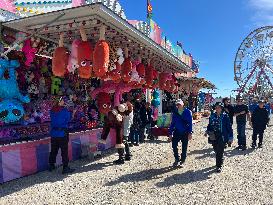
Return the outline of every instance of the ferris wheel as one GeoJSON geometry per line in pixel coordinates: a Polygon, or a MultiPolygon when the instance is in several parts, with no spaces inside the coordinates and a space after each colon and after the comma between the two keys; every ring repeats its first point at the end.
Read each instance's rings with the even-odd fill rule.
{"type": "Polygon", "coordinates": [[[272,82],[273,78],[273,26],[268,26],[257,29],[249,34],[244,40],[241,44],[236,54],[234,65],[234,78],[237,83],[239,87],[238,91],[240,95],[248,96],[267,97],[273,97],[273,86],[272,82]]]}

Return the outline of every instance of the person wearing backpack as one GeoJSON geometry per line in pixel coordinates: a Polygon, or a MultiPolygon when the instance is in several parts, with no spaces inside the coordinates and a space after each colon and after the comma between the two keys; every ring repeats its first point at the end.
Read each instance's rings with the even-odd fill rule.
{"type": "Polygon", "coordinates": [[[172,117],[172,121],[170,126],[169,129],[169,141],[171,141],[174,155],[175,161],[173,164],[174,167],[178,166],[180,162],[181,166],[185,161],[187,156],[188,141],[192,139],[192,132],[193,134],[192,127],[193,123],[192,116],[192,112],[188,109],[184,107],[184,102],[180,99],[176,101],[176,108],[173,113],[172,117]],[[178,144],[181,140],[182,144],[182,151],[181,158],[179,158],[178,149],[178,144]]]}
{"type": "Polygon", "coordinates": [[[215,112],[211,114],[205,135],[205,136],[209,135],[209,142],[211,143],[216,154],[216,170],[219,174],[222,170],[222,167],[224,159],[223,158],[224,150],[226,142],[230,147],[233,141],[233,132],[232,127],[229,116],[224,111],[223,113],[224,106],[220,103],[216,103],[215,106],[215,112]]]}

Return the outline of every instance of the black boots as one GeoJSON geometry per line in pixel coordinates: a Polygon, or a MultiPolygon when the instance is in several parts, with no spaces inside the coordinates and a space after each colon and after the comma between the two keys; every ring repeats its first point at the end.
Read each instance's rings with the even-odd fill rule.
{"type": "Polygon", "coordinates": [[[56,166],[54,164],[50,164],[49,167],[49,171],[51,172],[56,169],[56,166]]]}
{"type": "Polygon", "coordinates": [[[69,167],[70,166],[67,166],[63,167],[62,175],[63,174],[69,174],[74,172],[76,170],[69,167]]]}

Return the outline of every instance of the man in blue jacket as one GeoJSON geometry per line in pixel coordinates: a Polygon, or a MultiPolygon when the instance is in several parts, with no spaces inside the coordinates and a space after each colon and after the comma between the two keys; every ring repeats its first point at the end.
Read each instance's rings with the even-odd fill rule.
{"type": "Polygon", "coordinates": [[[71,113],[64,106],[65,103],[63,97],[62,97],[58,99],[57,100],[50,113],[51,123],[50,136],[51,134],[51,150],[49,158],[49,171],[51,171],[55,169],[56,157],[58,153],[59,148],[61,149],[62,161],[63,165],[63,169],[62,173],[65,174],[72,173],[75,169],[71,169],[68,165],[69,160],[68,155],[68,144],[69,140],[68,131],[68,126],[71,119],[71,113]]]}
{"type": "Polygon", "coordinates": [[[192,114],[190,110],[186,108],[184,108],[184,102],[180,99],[176,101],[176,108],[172,116],[172,120],[171,124],[169,128],[169,140],[172,141],[172,146],[174,154],[175,160],[173,166],[178,166],[180,161],[180,164],[183,164],[185,162],[187,154],[188,141],[191,140],[192,136],[192,123],[193,125],[192,118],[192,114]],[[179,159],[178,148],[178,144],[181,140],[182,144],[182,150],[181,159],[179,159]]]}

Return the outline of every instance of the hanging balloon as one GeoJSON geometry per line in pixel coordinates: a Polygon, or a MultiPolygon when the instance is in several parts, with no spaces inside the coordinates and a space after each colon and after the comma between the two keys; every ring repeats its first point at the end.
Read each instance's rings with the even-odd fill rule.
{"type": "Polygon", "coordinates": [[[53,56],[52,63],[52,70],[54,75],[59,77],[63,77],[66,72],[66,70],[68,62],[68,55],[67,51],[64,47],[64,33],[60,34],[59,47],[55,49],[53,56]]]}
{"type": "Polygon", "coordinates": [[[78,55],[78,59],[79,71],[78,71],[80,78],[88,79],[91,78],[92,72],[93,51],[93,49],[91,43],[88,41],[84,28],[82,27],[81,26],[80,31],[82,41],[79,43],[77,51],[78,55]]]}
{"type": "Polygon", "coordinates": [[[101,26],[100,31],[100,38],[95,47],[93,57],[93,68],[95,76],[100,78],[101,77],[105,75],[108,70],[109,60],[109,46],[107,42],[105,40],[105,26],[101,26]]]}

